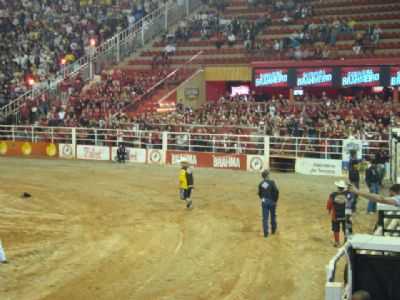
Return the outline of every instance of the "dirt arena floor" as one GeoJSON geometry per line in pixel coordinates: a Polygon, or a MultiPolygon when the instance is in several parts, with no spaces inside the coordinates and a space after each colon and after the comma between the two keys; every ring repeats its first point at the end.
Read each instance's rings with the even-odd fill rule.
{"type": "MultiPolygon", "coordinates": [[[[193,299],[322,300],[324,296],[325,266],[336,251],[331,244],[330,220],[325,209],[328,193],[334,190],[334,178],[278,173],[272,174],[282,192],[278,207],[279,233],[267,239],[263,238],[261,227],[261,212],[256,190],[260,174],[223,170],[195,169],[194,210],[187,210],[183,201],[178,199],[177,182],[178,167],[143,165],[121,165],[104,162],[36,160],[0,158],[0,236],[10,263],[0,265],[0,300],[59,300],[102,299],[123,300],[132,299],[189,300],[193,299]],[[33,198],[21,199],[19,195],[25,191],[32,194],[33,198]]],[[[355,231],[370,232],[376,217],[364,214],[366,204],[364,200],[360,206],[362,211],[355,216],[355,231]]]]}

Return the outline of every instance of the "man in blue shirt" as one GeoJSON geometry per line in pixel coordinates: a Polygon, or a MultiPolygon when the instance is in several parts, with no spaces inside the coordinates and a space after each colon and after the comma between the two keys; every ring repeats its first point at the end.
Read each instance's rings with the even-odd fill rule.
{"type": "Polygon", "coordinates": [[[352,186],[349,187],[349,191],[354,193],[371,201],[395,206],[400,207],[400,184],[394,184],[389,188],[390,197],[385,197],[381,195],[371,193],[363,192],[352,186]]]}
{"type": "Polygon", "coordinates": [[[277,228],[276,215],[276,208],[277,202],[279,198],[279,191],[274,181],[269,178],[269,171],[266,170],[261,173],[263,179],[260,183],[258,187],[258,194],[261,201],[262,209],[263,227],[264,233],[264,237],[267,238],[269,233],[268,223],[269,219],[269,215],[271,215],[271,233],[274,234],[277,228]]]}

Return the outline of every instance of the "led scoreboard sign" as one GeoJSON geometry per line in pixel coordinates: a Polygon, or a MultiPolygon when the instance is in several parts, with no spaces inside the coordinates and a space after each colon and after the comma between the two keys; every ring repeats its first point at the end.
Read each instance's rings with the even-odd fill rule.
{"type": "Polygon", "coordinates": [[[392,67],[390,70],[390,86],[400,86],[400,67],[392,67]]]}
{"type": "Polygon", "coordinates": [[[341,69],[341,79],[342,87],[357,86],[363,86],[367,87],[380,86],[380,67],[345,67],[341,69]]]}
{"type": "Polygon", "coordinates": [[[254,70],[255,80],[255,86],[258,87],[288,87],[288,69],[256,69],[254,70]]]}
{"type": "Polygon", "coordinates": [[[333,79],[332,68],[305,68],[301,69],[297,69],[296,72],[297,77],[296,82],[298,87],[314,86],[315,87],[331,87],[333,83],[333,79]]]}

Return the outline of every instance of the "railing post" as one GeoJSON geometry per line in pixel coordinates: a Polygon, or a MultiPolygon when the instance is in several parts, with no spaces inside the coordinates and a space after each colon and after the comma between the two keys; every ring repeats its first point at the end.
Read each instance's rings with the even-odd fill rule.
{"type": "Polygon", "coordinates": [[[186,10],[186,15],[187,17],[190,13],[190,0],[185,0],[186,10]]]}
{"type": "Polygon", "coordinates": [[[117,63],[121,62],[120,61],[120,55],[121,51],[120,46],[120,34],[117,34],[116,37],[116,45],[117,49],[116,58],[117,63]]]}
{"type": "Polygon", "coordinates": [[[90,47],[89,52],[89,80],[92,80],[93,78],[93,56],[92,51],[93,53],[93,47],[90,47]]]}
{"type": "Polygon", "coordinates": [[[141,38],[142,46],[146,45],[145,44],[145,39],[144,34],[145,36],[144,30],[145,30],[144,28],[145,22],[142,18],[141,34],[141,38]]]}
{"type": "Polygon", "coordinates": [[[12,137],[12,141],[15,142],[15,126],[12,126],[11,131],[12,137]]]}
{"type": "Polygon", "coordinates": [[[94,133],[95,141],[94,140],[96,147],[98,144],[97,129],[94,129],[94,133]]]}
{"type": "Polygon", "coordinates": [[[295,141],[295,158],[299,157],[298,156],[298,145],[299,147],[298,143],[298,139],[296,136],[295,141]]]}
{"type": "Polygon", "coordinates": [[[74,150],[73,149],[73,153],[76,153],[76,146],[77,142],[76,135],[76,128],[72,128],[71,133],[71,140],[72,146],[74,150]]]}
{"type": "Polygon", "coordinates": [[[31,142],[34,143],[35,142],[34,139],[34,126],[32,126],[31,129],[31,142]]]}
{"type": "Polygon", "coordinates": [[[165,5],[165,25],[164,23],[165,27],[166,32],[168,29],[168,5],[165,5]]]}
{"type": "Polygon", "coordinates": [[[325,148],[325,159],[328,159],[328,141],[329,143],[328,139],[325,139],[325,144],[324,142],[325,148]]]}
{"type": "Polygon", "coordinates": [[[265,161],[265,166],[268,170],[270,167],[270,137],[268,136],[264,136],[264,156],[263,154],[265,161]]]}
{"type": "Polygon", "coordinates": [[[54,129],[52,126],[51,131],[51,143],[54,144],[54,129]]]}
{"type": "Polygon", "coordinates": [[[166,161],[166,155],[168,148],[168,132],[164,132],[166,131],[162,132],[162,152],[163,154],[162,161],[165,165],[166,161]]]}

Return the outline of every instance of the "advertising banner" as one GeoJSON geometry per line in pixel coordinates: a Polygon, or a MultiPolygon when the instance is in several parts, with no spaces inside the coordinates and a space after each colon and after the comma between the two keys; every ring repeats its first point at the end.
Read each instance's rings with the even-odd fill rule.
{"type": "Polygon", "coordinates": [[[345,67],[341,69],[341,81],[342,87],[359,86],[369,87],[380,86],[380,67],[345,67]]]}
{"type": "Polygon", "coordinates": [[[301,158],[296,159],[295,169],[296,173],[308,175],[327,176],[342,176],[342,160],[323,159],[301,158]]]}
{"type": "Polygon", "coordinates": [[[167,150],[166,161],[169,165],[170,164],[178,165],[180,160],[183,158],[187,159],[191,165],[198,167],[215,168],[228,169],[247,170],[247,164],[246,155],[238,154],[232,154],[197,152],[168,151],[167,150]]]}
{"type": "Polygon", "coordinates": [[[254,75],[255,87],[288,87],[288,69],[255,69],[254,71],[254,75]]]}
{"type": "Polygon", "coordinates": [[[59,156],[60,158],[69,159],[74,159],[75,157],[75,147],[71,144],[59,144],[59,156]]]}
{"type": "Polygon", "coordinates": [[[309,86],[318,87],[331,87],[333,84],[333,68],[301,68],[296,70],[296,74],[297,78],[296,81],[298,87],[305,87],[309,86]]]}
{"type": "Polygon", "coordinates": [[[0,155],[7,156],[25,156],[30,157],[28,156],[37,157],[58,157],[58,150],[56,145],[51,143],[41,142],[34,143],[22,141],[0,141],[0,155]]]}
{"type": "MultiPolygon", "coordinates": [[[[145,149],[135,148],[126,148],[126,149],[128,156],[128,161],[126,162],[137,163],[146,163],[146,151],[145,149]]],[[[113,160],[117,160],[117,147],[112,147],[111,158],[113,160]]]]}
{"type": "Polygon", "coordinates": [[[152,164],[161,164],[165,163],[165,154],[163,150],[159,149],[148,149],[147,152],[147,163],[152,164]]]}
{"type": "Polygon", "coordinates": [[[257,155],[247,155],[247,171],[261,172],[262,171],[265,169],[268,169],[268,165],[267,156],[257,155]]]}
{"type": "Polygon", "coordinates": [[[77,159],[94,160],[110,160],[110,148],[105,146],[96,146],[82,145],[78,145],[77,148],[77,159]]]}

